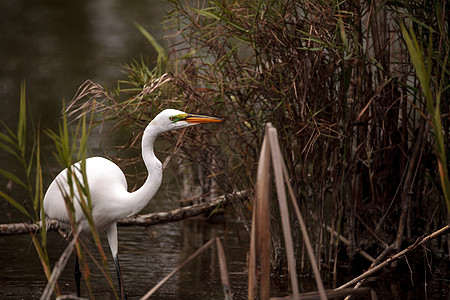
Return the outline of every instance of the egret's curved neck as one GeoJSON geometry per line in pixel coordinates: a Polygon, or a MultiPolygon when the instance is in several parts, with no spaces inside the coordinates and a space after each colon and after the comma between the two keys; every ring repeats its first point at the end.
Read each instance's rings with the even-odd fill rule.
{"type": "Polygon", "coordinates": [[[139,213],[147,204],[151,200],[158,190],[162,180],[162,165],[154,153],[154,144],[156,139],[160,132],[155,124],[151,123],[145,129],[142,140],[142,156],[148,172],[147,178],[143,186],[131,194],[132,198],[132,214],[139,213]]]}

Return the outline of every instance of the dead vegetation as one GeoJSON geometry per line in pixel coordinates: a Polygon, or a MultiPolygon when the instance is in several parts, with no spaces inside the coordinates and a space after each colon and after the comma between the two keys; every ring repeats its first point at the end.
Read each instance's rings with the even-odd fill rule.
{"type": "MultiPolygon", "coordinates": [[[[122,102],[109,94],[104,97],[106,118],[116,118],[121,125],[138,120],[147,120],[162,107],[176,107],[226,117],[226,125],[214,132],[185,132],[175,143],[183,156],[202,168],[198,169],[189,166],[206,192],[212,187],[228,192],[253,189],[264,125],[269,121],[278,129],[280,143],[293,191],[310,228],[317,233],[311,237],[317,257],[325,261],[325,265],[335,272],[339,250],[343,248],[350,259],[362,251],[375,256],[380,253],[400,250],[402,242],[413,242],[417,237],[437,229],[447,221],[449,203],[448,192],[448,139],[450,134],[448,92],[448,28],[445,2],[323,1],[259,1],[247,4],[229,1],[196,2],[191,6],[181,1],[173,1],[173,11],[169,12],[164,24],[176,34],[167,40],[173,42],[167,55],[155,40],[145,35],[160,53],[157,65],[152,70],[143,61],[129,64],[129,82],[123,82],[121,91],[132,93],[122,102]],[[334,236],[346,236],[345,248],[334,236]],[[157,89],[148,88],[163,82],[157,89]]],[[[234,203],[234,209],[245,223],[252,211],[252,203],[234,203]]],[[[273,242],[281,246],[281,238],[275,238],[273,242]]]]}
{"type": "MultiPolygon", "coordinates": [[[[450,134],[448,92],[448,24],[443,21],[449,16],[444,2],[438,2],[326,1],[259,1],[247,4],[230,1],[199,1],[190,5],[181,1],[172,1],[173,8],[163,23],[176,34],[167,39],[172,42],[168,55],[143,28],[139,28],[159,52],[158,62],[153,70],[144,63],[136,61],[129,65],[129,81],[123,82],[121,92],[132,93],[124,101],[105,93],[100,102],[107,101],[104,111],[107,118],[117,119],[121,125],[134,121],[147,120],[161,108],[170,106],[226,117],[226,125],[211,134],[203,131],[185,132],[175,143],[182,156],[201,168],[186,165],[206,193],[212,188],[228,192],[253,189],[264,125],[269,122],[278,129],[281,147],[293,192],[305,216],[307,225],[315,234],[311,237],[316,257],[336,276],[339,251],[343,249],[350,260],[361,252],[371,262],[376,257],[400,250],[404,242],[411,243],[418,237],[438,229],[447,222],[449,202],[448,191],[448,139],[450,134]],[[159,83],[158,89],[150,88],[159,83]]],[[[234,209],[241,219],[249,224],[253,204],[234,202],[234,209]]],[[[274,228],[275,249],[282,248],[280,228],[274,228]]],[[[273,255],[273,272],[281,262],[273,255]]],[[[292,233],[297,242],[300,233],[295,228],[292,233]]],[[[129,143],[134,145],[137,135],[129,143]]]]}

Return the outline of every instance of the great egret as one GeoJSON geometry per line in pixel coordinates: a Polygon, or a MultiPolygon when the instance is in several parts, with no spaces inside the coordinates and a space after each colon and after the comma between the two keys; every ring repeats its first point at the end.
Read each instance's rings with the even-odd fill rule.
{"type": "MultiPolygon", "coordinates": [[[[115,264],[118,278],[120,298],[125,298],[126,296],[121,275],[118,254],[118,241],[116,220],[131,216],[141,211],[153,197],[157,191],[162,181],[162,165],[154,153],[154,143],[158,135],[168,131],[202,123],[221,122],[220,118],[190,114],[175,109],[166,109],[159,113],[147,126],[142,136],[142,156],[149,175],[142,187],[133,192],[128,192],[126,179],[124,174],[116,164],[103,157],[93,157],[86,159],[86,175],[91,198],[93,219],[99,233],[105,231],[115,264]]],[[[44,197],[44,210],[48,218],[57,220],[66,224],[70,222],[64,196],[70,194],[70,189],[67,178],[67,168],[59,173],[50,185],[44,197]]],[[[79,198],[75,197],[73,202],[75,210],[75,218],[82,231],[86,232],[90,230],[79,202],[79,198]]],[[[78,265],[78,260],[76,256],[75,276],[77,295],[80,296],[80,279],[81,275],[78,265]]],[[[72,165],[72,171],[77,177],[79,181],[83,182],[81,173],[80,162],[72,165]]]]}

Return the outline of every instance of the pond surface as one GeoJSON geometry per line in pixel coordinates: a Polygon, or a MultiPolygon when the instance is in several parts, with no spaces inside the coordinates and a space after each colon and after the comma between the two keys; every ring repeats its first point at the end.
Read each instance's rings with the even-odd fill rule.
{"type": "MultiPolygon", "coordinates": [[[[225,222],[215,224],[192,220],[155,226],[148,228],[120,228],[119,233],[120,244],[119,249],[122,270],[126,289],[130,299],[138,299],[180,264],[191,254],[210,239],[216,236],[224,236],[225,222]]],[[[0,299],[38,299],[45,287],[46,281],[37,256],[29,236],[0,237],[1,272],[0,277],[0,299]]],[[[160,299],[219,299],[223,297],[217,260],[216,249],[212,247],[199,257],[190,263],[173,277],[157,292],[153,298],[160,299]]],[[[247,241],[247,236],[243,236],[244,240],[240,242],[236,239],[234,229],[230,229],[229,233],[230,237],[225,239],[224,246],[227,253],[230,278],[237,299],[245,298],[246,291],[245,254],[247,241]]],[[[106,280],[98,269],[90,262],[92,288],[95,299],[112,299],[113,295],[106,280]]],[[[73,274],[74,259],[71,259],[59,280],[59,287],[62,293],[75,293],[73,274]]],[[[57,260],[67,243],[54,232],[50,237],[49,257],[53,262],[57,260]]],[[[110,262],[109,267],[115,283],[114,266],[111,261],[107,244],[103,243],[110,262]]],[[[82,295],[88,297],[88,292],[82,279],[82,295]]],[[[95,247],[89,247],[92,251],[95,247]]]]}
{"type": "MultiPolygon", "coordinates": [[[[157,38],[165,35],[157,26],[167,5],[164,1],[111,0],[89,1],[45,1],[1,0],[0,8],[0,119],[9,126],[15,129],[21,81],[26,81],[28,103],[35,119],[39,118],[42,126],[54,129],[58,126],[63,99],[70,101],[80,85],[88,78],[111,89],[117,79],[125,79],[123,65],[129,63],[131,58],[152,57],[155,53],[135,27],[133,21],[137,22],[147,28],[157,38]]],[[[236,299],[246,299],[247,291],[246,257],[249,243],[248,232],[229,212],[225,217],[212,221],[195,219],[143,228],[137,227],[119,228],[119,250],[126,289],[130,299],[138,299],[212,237],[224,237],[224,246],[227,257],[232,291],[236,299]]],[[[29,235],[0,237],[0,299],[39,299],[46,283],[45,277],[29,235]]],[[[184,268],[165,284],[154,296],[158,299],[223,299],[218,267],[216,249],[212,248],[184,268]]],[[[397,299],[437,299],[448,294],[448,283],[429,282],[426,291],[423,283],[417,282],[413,287],[409,282],[409,274],[399,277],[385,275],[374,280],[378,296],[397,299]]],[[[147,208],[146,212],[167,211],[178,207],[178,194],[163,186],[161,190],[147,208]]],[[[101,272],[91,265],[92,286],[95,299],[112,299],[111,291],[101,272]]],[[[48,250],[52,263],[56,262],[67,244],[57,233],[49,233],[48,250]]],[[[74,293],[73,268],[74,262],[72,258],[59,280],[59,287],[63,293],[74,293]]],[[[4,201],[0,201],[0,223],[16,222],[24,219],[4,201]]],[[[18,166],[0,150],[0,167],[18,173],[18,166]]],[[[273,294],[285,295],[287,290],[286,277],[273,282],[273,294]]],[[[316,290],[312,276],[302,276],[300,281],[302,292],[316,290]]],[[[99,136],[91,136],[90,153],[97,154],[104,152],[99,142],[99,136]]],[[[121,145],[128,137],[111,136],[105,141],[105,145],[121,145]]],[[[110,264],[109,269],[114,271],[107,244],[103,243],[110,264]]],[[[13,187],[11,195],[17,198],[26,197],[13,187]]],[[[0,176],[0,189],[4,190],[8,182],[0,176]]],[[[43,148],[52,151],[52,144],[43,144],[43,148]]],[[[88,295],[82,281],[83,296],[88,295]]],[[[46,183],[52,179],[50,174],[46,174],[46,183]]],[[[347,277],[339,280],[345,282],[347,277]]]]}

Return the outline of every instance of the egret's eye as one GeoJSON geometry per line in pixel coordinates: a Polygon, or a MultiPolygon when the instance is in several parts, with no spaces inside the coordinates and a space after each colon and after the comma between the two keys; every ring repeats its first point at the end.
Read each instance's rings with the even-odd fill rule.
{"type": "Polygon", "coordinates": [[[182,120],[186,117],[186,114],[182,114],[178,115],[170,116],[169,119],[172,123],[175,123],[182,120]]]}

